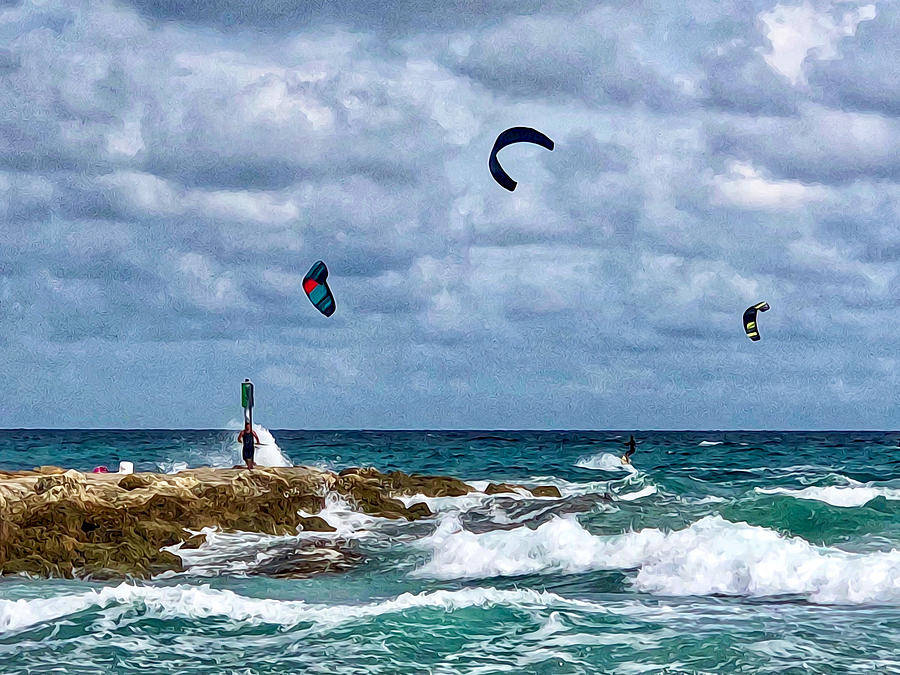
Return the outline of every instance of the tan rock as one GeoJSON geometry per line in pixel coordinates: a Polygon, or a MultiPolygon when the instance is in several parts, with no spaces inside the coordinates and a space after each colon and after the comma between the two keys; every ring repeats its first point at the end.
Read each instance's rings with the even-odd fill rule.
{"type": "Polygon", "coordinates": [[[75,488],[84,484],[83,474],[74,470],[70,470],[60,474],[55,474],[43,476],[37,479],[34,486],[34,492],[37,494],[42,494],[56,487],[71,488],[75,488]]]}
{"type": "Polygon", "coordinates": [[[556,486],[549,485],[547,486],[539,486],[529,489],[534,497],[546,497],[561,498],[561,494],[559,490],[556,486]]]}
{"type": "Polygon", "coordinates": [[[153,478],[153,474],[132,473],[125,476],[118,482],[118,486],[125,490],[132,490],[152,486],[157,481],[153,478]]]}
{"type": "Polygon", "coordinates": [[[426,503],[420,502],[409,506],[407,510],[411,520],[415,520],[423,518],[432,517],[434,514],[426,503]]]}
{"type": "MultiPolygon", "coordinates": [[[[335,473],[306,467],[243,469],[191,469],[175,475],[140,473],[123,476],[115,474],[87,474],[44,466],[32,472],[0,472],[0,573],[28,572],[46,576],[93,576],[98,579],[127,575],[146,576],[166,570],[181,570],[181,558],[160,549],[184,542],[183,548],[197,548],[205,537],[190,534],[211,526],[224,531],[244,531],[289,535],[301,530],[324,532],[335,531],[322,517],[305,515],[321,512],[328,490],[342,494],[360,511],[387,518],[415,520],[433,515],[426,504],[420,503],[407,508],[396,496],[422,494],[433,497],[466,494],[474,489],[455,478],[411,475],[400,472],[382,474],[372,467],[335,473]]],[[[343,562],[309,568],[338,569],[356,558],[348,553],[339,556],[343,562]]]]}
{"type": "Polygon", "coordinates": [[[318,516],[302,517],[299,526],[303,531],[328,532],[333,532],[337,529],[327,523],[324,519],[318,516]]]}
{"type": "Polygon", "coordinates": [[[525,489],[523,485],[504,483],[490,483],[485,490],[485,494],[492,495],[502,493],[515,493],[517,489],[525,489]]]}

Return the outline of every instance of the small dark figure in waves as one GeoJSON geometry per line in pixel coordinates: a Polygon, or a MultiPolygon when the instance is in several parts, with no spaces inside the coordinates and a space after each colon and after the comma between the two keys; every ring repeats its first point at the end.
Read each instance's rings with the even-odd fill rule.
{"type": "Polygon", "coordinates": [[[621,458],[622,465],[630,465],[632,456],[636,450],[636,443],[633,435],[631,435],[629,441],[623,443],[629,448],[621,458]]]}

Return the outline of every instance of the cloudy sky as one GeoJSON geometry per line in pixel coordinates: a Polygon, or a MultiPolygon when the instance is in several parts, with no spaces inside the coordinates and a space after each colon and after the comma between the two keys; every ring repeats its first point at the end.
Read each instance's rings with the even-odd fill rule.
{"type": "Polygon", "coordinates": [[[896,2],[702,0],[674,3],[557,0],[335,1],[272,0],[175,3],[168,0],[0,0],[0,368],[4,377],[0,427],[221,427],[240,415],[238,382],[249,375],[257,385],[256,419],[271,428],[850,428],[897,428],[900,387],[900,5],[896,2]],[[556,141],[554,152],[522,144],[503,150],[501,161],[520,186],[510,194],[491,179],[486,162],[495,136],[506,127],[535,126],[556,141]],[[302,275],[317,258],[327,261],[338,310],[326,319],[301,294],[302,275]],[[760,317],[762,341],[750,343],[740,325],[743,308],[765,299],[773,309],[760,317]]]}

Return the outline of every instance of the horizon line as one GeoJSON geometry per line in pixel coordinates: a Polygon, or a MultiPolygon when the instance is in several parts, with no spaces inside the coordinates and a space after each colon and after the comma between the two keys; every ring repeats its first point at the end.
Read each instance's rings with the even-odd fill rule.
{"type": "MultiPolygon", "coordinates": [[[[453,433],[482,433],[486,432],[521,433],[557,433],[562,432],[573,433],[744,433],[759,433],[763,432],[782,433],[888,433],[895,434],[900,433],[899,429],[827,429],[823,428],[803,429],[799,428],[771,429],[752,428],[742,429],[689,429],[685,428],[653,429],[625,428],[620,429],[552,428],[363,428],[328,428],[316,429],[264,427],[270,431],[297,431],[315,433],[342,432],[376,432],[399,433],[422,432],[453,433]]],[[[240,429],[204,427],[52,427],[10,427],[0,428],[0,432],[23,431],[165,431],[236,431],[240,429]]]]}

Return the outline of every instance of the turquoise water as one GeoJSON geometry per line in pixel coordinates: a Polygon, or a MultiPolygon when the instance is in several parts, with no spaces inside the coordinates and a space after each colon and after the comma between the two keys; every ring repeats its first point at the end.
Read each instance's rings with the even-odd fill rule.
{"type": "MultiPolygon", "coordinates": [[[[282,452],[294,462],[337,469],[361,465],[458,476],[483,489],[486,480],[558,485],[562,500],[503,495],[429,500],[436,518],[403,524],[355,514],[331,497],[325,515],[340,530],[333,536],[364,559],[350,571],[297,580],[258,575],[273,560],[284,559],[303,538],[213,533],[205,547],[186,555],[187,573],[145,582],[96,582],[0,578],[0,672],[5,673],[551,673],[900,673],[900,435],[896,432],[639,432],[633,471],[624,470],[616,458],[627,435],[619,432],[271,432],[282,452]]],[[[181,464],[231,466],[240,456],[231,432],[216,431],[0,431],[0,469],[52,464],[83,469],[130,459],[138,470],[175,470],[181,464]]]]}

